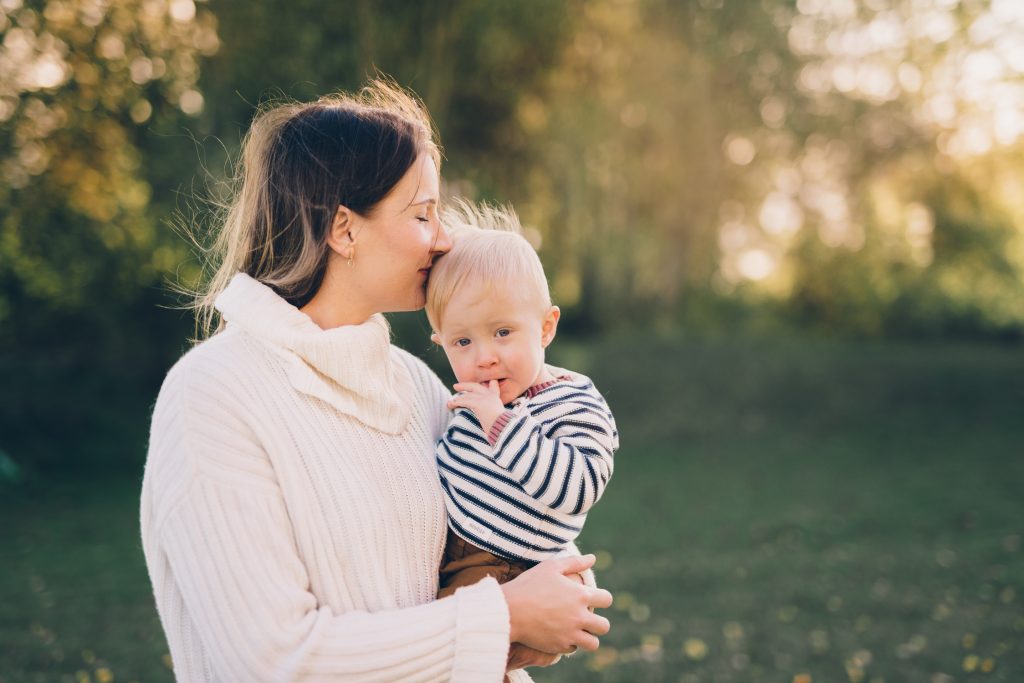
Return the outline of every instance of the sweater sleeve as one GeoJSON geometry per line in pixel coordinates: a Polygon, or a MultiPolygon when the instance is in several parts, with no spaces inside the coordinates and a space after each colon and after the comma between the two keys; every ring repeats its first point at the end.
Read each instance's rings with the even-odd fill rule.
{"type": "MultiPolygon", "coordinates": [[[[163,610],[184,610],[188,620],[171,619],[186,631],[180,638],[200,642],[218,680],[275,681],[497,681],[502,678],[509,641],[509,613],[499,585],[491,579],[461,590],[453,597],[414,607],[389,611],[338,613],[318,603],[292,533],[292,522],[272,470],[253,435],[246,432],[229,411],[218,411],[195,394],[185,401],[180,390],[158,400],[149,457],[161,476],[150,536],[144,543],[156,590],[180,595],[180,602],[157,599],[163,610]]],[[[180,662],[185,670],[194,663],[180,662]]]]}
{"type": "Polygon", "coordinates": [[[220,679],[257,681],[376,680],[499,680],[508,646],[508,611],[498,584],[490,580],[460,591],[451,598],[401,610],[337,614],[319,604],[309,590],[309,579],[287,531],[287,512],[278,498],[224,488],[220,483],[196,481],[159,531],[172,577],[177,584],[196,631],[220,679]]]}
{"type": "Polygon", "coordinates": [[[512,475],[529,495],[554,510],[570,514],[584,514],[599,500],[613,471],[613,456],[618,444],[616,428],[610,412],[604,407],[596,408],[588,402],[577,406],[568,402],[561,405],[558,417],[542,422],[525,410],[510,416],[498,435],[493,447],[494,462],[512,475]]]}

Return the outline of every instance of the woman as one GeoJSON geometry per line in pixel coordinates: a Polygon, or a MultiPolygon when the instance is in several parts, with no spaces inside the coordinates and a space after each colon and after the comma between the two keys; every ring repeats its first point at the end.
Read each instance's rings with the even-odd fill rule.
{"type": "Polygon", "coordinates": [[[399,89],[377,82],[358,98],[341,97],[269,109],[254,121],[243,148],[242,184],[219,237],[220,266],[198,305],[202,321],[221,330],[187,353],[168,374],[155,407],[141,503],[143,548],[178,680],[186,681],[399,680],[501,681],[504,669],[552,661],[509,646],[517,642],[553,654],[596,647],[609,622],[588,609],[610,605],[611,595],[566,577],[589,569],[593,556],[551,559],[503,586],[490,579],[435,602],[446,521],[433,459],[433,444],[445,426],[447,390],[420,361],[391,345],[383,312],[421,309],[431,265],[452,243],[437,218],[439,156],[425,112],[399,89]]]}

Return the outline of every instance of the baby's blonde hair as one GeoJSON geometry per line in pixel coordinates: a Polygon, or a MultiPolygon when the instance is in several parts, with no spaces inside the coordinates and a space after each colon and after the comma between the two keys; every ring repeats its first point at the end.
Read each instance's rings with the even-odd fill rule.
{"type": "Polygon", "coordinates": [[[476,205],[463,201],[456,201],[442,212],[441,220],[453,240],[453,248],[438,260],[431,270],[427,289],[426,312],[433,330],[438,332],[446,309],[456,290],[466,287],[476,287],[483,293],[496,290],[517,292],[527,301],[535,301],[539,312],[552,305],[548,285],[539,256],[523,235],[519,221],[512,208],[489,205],[476,205]]]}

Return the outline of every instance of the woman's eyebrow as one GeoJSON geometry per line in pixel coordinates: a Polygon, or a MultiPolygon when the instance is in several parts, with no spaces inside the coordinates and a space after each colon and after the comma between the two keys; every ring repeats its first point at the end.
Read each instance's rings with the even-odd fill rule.
{"type": "Polygon", "coordinates": [[[438,203],[436,198],[427,198],[411,204],[409,206],[419,206],[427,204],[435,205],[438,203]]]}

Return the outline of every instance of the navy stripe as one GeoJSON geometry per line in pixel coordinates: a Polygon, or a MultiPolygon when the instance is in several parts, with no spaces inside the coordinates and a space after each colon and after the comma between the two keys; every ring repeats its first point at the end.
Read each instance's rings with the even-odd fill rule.
{"type": "Polygon", "coordinates": [[[475,414],[472,410],[465,408],[457,409],[456,416],[461,417],[469,421],[471,425],[481,429],[482,431],[482,426],[475,414]]]}
{"type": "MultiPolygon", "coordinates": [[[[573,401],[574,404],[589,407],[601,412],[605,411],[605,407],[598,403],[587,400],[583,400],[584,398],[588,399],[592,397],[585,394],[581,394],[571,397],[566,397],[566,401],[573,401]]],[[[565,402],[549,402],[551,403],[542,404],[529,407],[529,412],[535,416],[546,412],[552,409],[565,406],[565,402]]]]}
{"type": "Polygon", "coordinates": [[[552,455],[550,458],[550,463],[544,480],[540,489],[535,494],[535,496],[538,500],[542,498],[551,482],[556,465],[558,460],[557,456],[561,450],[560,448],[559,439],[555,439],[551,446],[552,450],[552,455]]]}
{"type": "MultiPolygon", "coordinates": [[[[527,482],[529,482],[537,465],[539,459],[538,457],[534,457],[526,474],[520,479],[520,483],[525,486],[527,482]]],[[[539,424],[532,429],[527,445],[535,448],[539,448],[539,446],[532,446],[533,439],[534,435],[539,437],[540,428],[539,424]]]]}
{"type": "MultiPolygon", "coordinates": [[[[438,465],[469,482],[475,484],[490,493],[503,500],[514,508],[526,513],[530,517],[540,518],[535,510],[532,510],[514,499],[510,499],[506,496],[500,495],[495,493],[493,488],[485,485],[474,479],[465,479],[465,473],[453,468],[452,466],[438,461],[438,465]]],[[[452,493],[453,488],[461,492],[462,488],[456,488],[450,481],[443,477],[441,477],[444,487],[449,490],[450,498],[466,516],[472,516],[467,512],[460,506],[452,493]]],[[[529,527],[526,522],[520,520],[516,525],[525,528],[529,527]]]]}
{"type": "Polygon", "coordinates": [[[598,415],[600,414],[599,411],[591,409],[587,407],[583,406],[576,407],[576,409],[562,413],[560,417],[567,417],[577,415],[583,413],[598,415]]]}
{"type": "MultiPolygon", "coordinates": [[[[464,507],[463,500],[460,496],[464,496],[465,492],[448,480],[444,480],[443,484],[450,500],[464,517],[477,521],[482,525],[491,530],[490,523],[477,516],[464,507]]],[[[500,516],[505,518],[507,524],[529,534],[534,532],[539,521],[535,518],[523,520],[506,512],[500,516]]],[[[509,534],[512,532],[505,531],[501,532],[511,540],[516,540],[525,547],[526,543],[523,539],[509,534]]],[[[498,534],[500,530],[492,530],[498,534]]]]}
{"type": "Polygon", "coordinates": [[[568,464],[568,468],[563,480],[562,486],[558,498],[552,503],[552,507],[556,509],[560,508],[568,492],[569,485],[573,478],[573,473],[575,465],[575,458],[571,456],[575,453],[575,448],[570,444],[566,444],[565,448],[569,451],[567,454],[568,464]]]}
{"type": "MultiPolygon", "coordinates": [[[[448,445],[442,441],[441,445],[444,449],[450,460],[458,463],[462,466],[505,484],[517,490],[521,488],[516,480],[502,471],[489,469],[482,465],[466,459],[449,449],[448,445]]],[[[451,465],[438,457],[438,463],[442,464],[453,471],[457,471],[451,465]]]]}
{"type": "MultiPolygon", "coordinates": [[[[585,430],[589,428],[591,432],[599,432],[601,436],[608,437],[608,432],[603,425],[590,423],[581,422],[574,420],[564,420],[551,423],[545,432],[549,436],[556,431],[566,428],[571,427],[585,430]]],[[[586,432],[578,433],[570,435],[573,437],[581,436],[585,438],[591,438],[594,436],[586,432]]]]}
{"type": "MultiPolygon", "coordinates": [[[[503,519],[536,535],[541,536],[561,546],[568,542],[568,538],[556,536],[552,534],[524,524],[519,520],[514,518],[465,491],[453,485],[452,489],[456,491],[465,499],[503,519]]],[[[459,509],[463,511],[466,516],[471,518],[490,528],[489,523],[482,518],[471,513],[460,505],[459,509]]],[[[502,535],[503,531],[499,528],[494,528],[494,532],[502,535]]],[[[536,521],[542,521],[538,517],[536,521]]]]}
{"type": "MultiPolygon", "coordinates": [[[[449,482],[446,478],[442,477],[441,482],[443,488],[447,494],[447,498],[464,516],[473,519],[477,518],[465,509],[459,500],[453,493],[453,491],[462,493],[462,491],[449,482]]],[[[508,516],[509,521],[515,526],[524,530],[529,530],[529,525],[524,521],[514,517],[508,516]]]]}
{"type": "Polygon", "coordinates": [[[480,435],[479,433],[465,429],[455,425],[452,425],[447,432],[447,436],[450,440],[453,434],[457,434],[468,437],[478,442],[488,446],[490,445],[486,438],[480,435]]]}
{"type": "Polygon", "coordinates": [[[596,403],[600,403],[600,400],[592,393],[587,391],[574,388],[569,388],[559,394],[546,397],[544,401],[535,401],[531,403],[531,407],[538,406],[548,407],[552,405],[564,405],[570,402],[583,404],[596,403]]]}
{"type": "MultiPolygon", "coordinates": [[[[454,518],[449,518],[449,524],[458,535],[465,538],[481,548],[489,551],[496,555],[520,561],[527,561],[531,562],[535,561],[517,554],[511,551],[506,548],[502,548],[477,537],[461,526],[457,522],[454,518]]],[[[520,546],[525,548],[552,555],[561,550],[560,548],[549,551],[526,544],[520,544],[520,546]]]]}
{"type": "MultiPolygon", "coordinates": [[[[584,463],[587,468],[591,484],[592,495],[594,499],[591,504],[596,502],[598,487],[596,474],[592,463],[590,459],[585,459],[584,463]]],[[[586,487],[581,483],[580,493],[575,507],[572,514],[580,514],[583,508],[585,500],[586,487]]]]}
{"type": "MultiPolygon", "coordinates": [[[[581,528],[563,522],[548,515],[541,513],[503,492],[481,481],[467,478],[465,473],[453,467],[439,458],[438,465],[442,468],[461,478],[471,482],[496,497],[531,516],[569,531],[579,532],[581,528]]],[[[480,466],[465,461],[455,456],[455,460],[471,469],[476,469],[480,466]]],[[[498,478],[494,473],[486,472],[493,478],[498,478]]],[[[525,495],[530,495],[518,488],[525,495]]]]}
{"type": "Polygon", "coordinates": [[[519,461],[522,457],[527,451],[530,444],[530,440],[528,437],[523,443],[518,451],[511,461],[508,469],[511,471],[514,471],[519,461]]]}
{"type": "Polygon", "coordinates": [[[507,437],[503,439],[506,445],[513,440],[522,429],[525,421],[521,419],[517,419],[511,428],[511,430],[507,424],[505,430],[508,432],[502,435],[507,437]]]}

